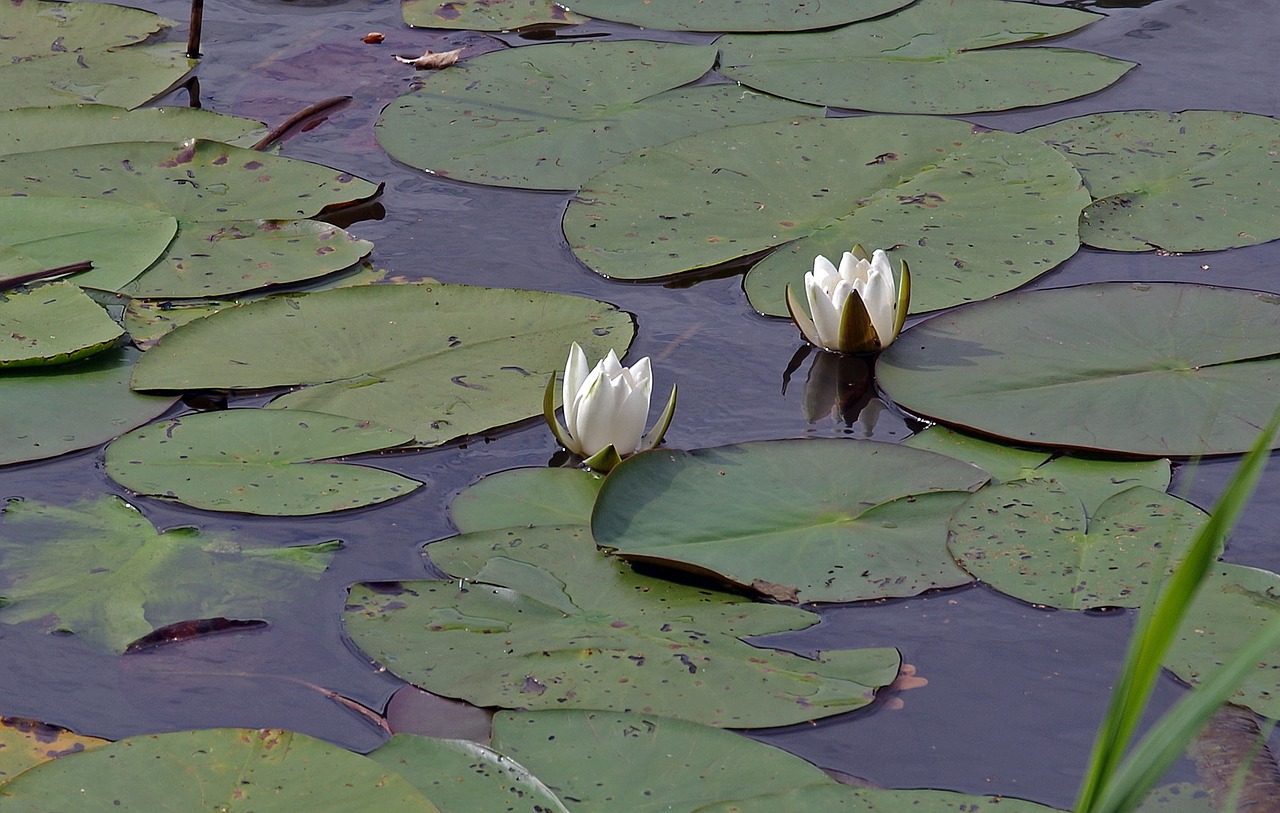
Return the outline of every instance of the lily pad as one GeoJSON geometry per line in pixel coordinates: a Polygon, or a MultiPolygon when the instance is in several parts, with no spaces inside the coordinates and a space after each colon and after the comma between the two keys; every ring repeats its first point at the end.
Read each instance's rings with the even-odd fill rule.
{"type": "Polygon", "coordinates": [[[234,409],[180,416],[136,429],[107,445],[104,467],[111,478],[137,494],[174,500],[201,509],[281,516],[311,515],[377,504],[413,492],[423,483],[369,466],[319,462],[411,443],[412,435],[331,415],[294,410],[234,409]]]}
{"type": "Polygon", "coordinates": [[[947,519],[989,476],[974,466],[939,455],[894,444],[827,439],[756,442],[690,452],[661,450],[624,461],[605,481],[591,519],[595,540],[629,560],[706,572],[777,599],[795,601],[845,601],[915,595],[928,589],[965,584],[971,579],[954,565],[945,549],[947,519]]]}
{"type": "Polygon", "coordinates": [[[14,0],[0,7],[0,26],[6,33],[0,44],[0,84],[6,88],[2,109],[88,102],[134,107],[164,92],[195,66],[178,43],[136,45],[171,23],[145,10],[97,2],[46,2],[42,0],[14,0]]]}
{"type": "Polygon", "coordinates": [[[184,299],[152,299],[130,298],[125,305],[123,323],[134,344],[144,350],[149,349],[165,335],[180,326],[223,309],[271,297],[296,294],[302,291],[330,290],[336,288],[376,283],[387,280],[387,272],[364,263],[360,267],[299,286],[292,286],[285,292],[270,290],[237,295],[234,299],[208,298],[184,299]]]}
{"type": "Polygon", "coordinates": [[[912,309],[919,313],[993,295],[1025,283],[1071,256],[1078,247],[1076,232],[1079,212],[1089,201],[1071,164],[1042,142],[1010,133],[982,132],[967,122],[923,117],[871,116],[841,119],[810,119],[724,128],[642,150],[590,180],[565,213],[564,232],[578,259],[605,276],[622,279],[660,279],[729,262],[777,248],[751,270],[744,285],[755,309],[783,316],[785,284],[800,285],[816,254],[838,257],[855,243],[892,249],[892,260],[907,259],[914,277],[912,309]]]}
{"type": "Polygon", "coordinates": [[[0,786],[30,768],[56,758],[96,748],[108,744],[106,740],[76,734],[68,730],[33,720],[11,717],[0,717],[0,786]]]}
{"type": "Polygon", "coordinates": [[[176,400],[175,396],[152,396],[133,393],[128,384],[133,366],[140,353],[129,347],[101,353],[78,363],[49,368],[33,368],[5,373],[0,379],[0,465],[42,459],[101,444],[167,411],[176,400]]]}
{"type": "Polygon", "coordinates": [[[397,591],[356,584],[349,597],[346,618],[348,633],[361,649],[392,672],[434,693],[462,698],[476,705],[526,709],[582,708],[653,713],[721,726],[749,728],[783,725],[830,716],[867,705],[877,689],[895,679],[901,661],[895,649],[829,650],[812,659],[746,644],[744,637],[809,627],[819,617],[795,608],[753,603],[739,597],[636,574],[622,561],[598,551],[586,526],[539,526],[472,533],[434,543],[427,549],[433,563],[454,576],[455,580],[404,582],[397,591]]]}
{"type": "Polygon", "coordinates": [[[567,5],[574,11],[591,17],[628,23],[641,27],[666,30],[721,31],[790,31],[826,28],[889,13],[909,4],[909,0],[861,0],[839,3],[815,3],[802,0],[755,0],[749,4],[730,0],[701,0],[697,3],[689,3],[678,0],[568,0],[567,5]]]}
{"type": "Polygon", "coordinates": [[[405,24],[412,27],[481,31],[501,31],[514,30],[530,26],[578,24],[585,21],[552,0],[403,0],[401,7],[405,24]]]}
{"type": "Polygon", "coordinates": [[[493,746],[533,771],[564,798],[573,800],[573,810],[606,813],[692,813],[710,804],[793,788],[837,785],[824,772],[799,757],[736,733],[691,722],[643,713],[624,713],[566,709],[537,712],[502,712],[494,717],[493,746]]]}
{"type": "Polygon", "coordinates": [[[1049,104],[1093,93],[1111,85],[1136,64],[1096,54],[1061,48],[1014,48],[1000,47],[1057,36],[1089,25],[1103,15],[1073,9],[999,0],[921,0],[896,14],[828,31],[785,35],[769,34],[722,37],[717,43],[721,51],[720,71],[745,85],[787,98],[836,107],[899,113],[961,114],[1049,104]]]}
{"type": "Polygon", "coordinates": [[[412,285],[364,286],[271,298],[222,311],[174,330],[146,355],[135,371],[133,385],[136,390],[245,389],[291,386],[305,387],[274,400],[272,407],[304,409],[375,422],[413,434],[419,444],[429,446],[540,414],[546,377],[562,368],[566,346],[577,340],[592,359],[604,356],[610,348],[623,352],[635,331],[628,316],[609,305],[585,298],[539,292],[429,283],[412,285]]]}
{"type": "Polygon", "coordinates": [[[580,524],[589,524],[592,507],[604,479],[599,474],[578,469],[539,468],[511,470],[487,476],[460,492],[450,504],[449,511],[454,525],[463,533],[517,526],[580,524]]]}
{"type": "Polygon", "coordinates": [[[122,201],[170,213],[184,225],[189,221],[240,219],[290,220],[309,217],[326,210],[368,199],[379,192],[378,186],[345,172],[315,164],[204,140],[176,144],[157,142],[129,142],[97,144],[0,156],[0,195],[61,196],[122,201]]]}
{"type": "Polygon", "coordinates": [[[1077,167],[1095,201],[1080,215],[1081,242],[1101,248],[1120,251],[1198,252],[1258,244],[1280,238],[1280,121],[1265,116],[1223,111],[1187,111],[1179,113],[1152,111],[1121,111],[1074,118],[1027,131],[1061,151],[1077,167]]]}
{"type": "Polygon", "coordinates": [[[229,810],[250,808],[258,813],[286,813],[290,811],[378,810],[382,813],[439,813],[439,809],[399,774],[391,773],[370,758],[301,734],[277,730],[211,729],[131,737],[103,747],[41,765],[0,788],[0,797],[7,812],[63,810],[72,813],[104,810],[114,805],[121,810],[229,810]]]}
{"type": "Polygon", "coordinates": [[[1170,495],[1144,487],[1133,487],[1108,499],[1089,517],[1079,499],[1054,481],[1012,482],[981,489],[952,516],[948,547],[961,567],[998,590],[1033,604],[1079,610],[1106,607],[1138,607],[1148,596],[1150,583],[1167,575],[1181,560],[1207,516],[1193,505],[1170,495]]]}
{"type": "Polygon", "coordinates": [[[4,245],[11,247],[25,260],[20,265],[0,261],[0,279],[87,261],[93,262],[93,269],[76,274],[74,281],[78,286],[114,291],[137,277],[167,250],[178,228],[177,220],[165,212],[118,202],[59,197],[0,197],[0,222],[5,222],[4,245]]]}
{"type": "MultiPolygon", "coordinates": [[[[1221,564],[1212,570],[1195,598],[1163,664],[1182,680],[1193,685],[1198,684],[1246,643],[1252,640],[1280,614],[1280,575],[1264,570],[1231,564],[1221,564]]],[[[1280,650],[1272,650],[1228,702],[1250,708],[1261,716],[1280,720],[1280,650]]]]}
{"type": "Polygon", "coordinates": [[[313,582],[326,568],[339,542],[278,549],[249,546],[229,539],[205,538],[192,528],[158,532],[143,515],[115,496],[105,496],[64,507],[29,501],[10,501],[0,516],[0,559],[7,581],[0,604],[0,623],[38,622],[51,632],[71,633],[118,653],[153,630],[182,621],[220,617],[263,620],[268,605],[279,593],[313,582]]]}
{"type": "Polygon", "coordinates": [[[1185,456],[1248,451],[1274,410],[1280,386],[1280,299],[1273,294],[1195,285],[1106,283],[1009,295],[957,309],[912,328],[879,357],[876,379],[894,402],[911,411],[957,427],[1025,443],[1158,456],[1185,456]]]}
{"type": "Polygon", "coordinates": [[[508,813],[570,813],[563,803],[535,776],[509,756],[474,742],[398,734],[368,755],[370,759],[406,778],[440,807],[442,813],[472,813],[476,811],[504,811],[508,813]]]}
{"type": "Polygon", "coordinates": [[[850,787],[833,783],[829,785],[816,785],[699,808],[698,813],[811,813],[815,811],[856,811],[860,813],[896,813],[907,810],[917,813],[1059,813],[1057,809],[1008,796],[979,796],[941,790],[896,790],[850,787]]]}
{"type": "Polygon", "coordinates": [[[314,279],[351,266],[369,253],[374,244],[354,237],[337,226],[314,220],[273,221],[206,221],[184,223],[163,259],[131,282],[117,289],[130,296],[156,298],[192,298],[225,296],[245,291],[314,279]]]}
{"type": "Polygon", "coordinates": [[[1022,480],[1055,480],[1083,503],[1087,515],[1092,516],[1100,505],[1111,497],[1138,485],[1164,492],[1172,479],[1169,459],[1141,460],[1123,460],[1077,457],[1069,455],[1054,456],[1051,452],[1019,448],[995,443],[949,429],[940,425],[934,425],[904,441],[906,445],[943,454],[975,465],[991,474],[994,483],[1022,480]]]}
{"type": "Polygon", "coordinates": [[[0,293],[0,370],[24,367],[66,364],[103,351],[111,347],[124,333],[123,329],[96,303],[71,282],[59,281],[24,290],[0,293]]]}
{"type": "Polygon", "coordinates": [[[269,130],[263,122],[192,107],[162,107],[131,110],[100,104],[78,104],[52,107],[32,107],[0,112],[0,155],[56,149],[81,145],[131,141],[177,141],[197,137],[247,148],[258,142],[269,130]]]}
{"type": "Polygon", "coordinates": [[[717,56],[715,47],[633,41],[550,44],[492,52],[466,61],[433,75],[422,89],[387,105],[377,126],[378,142],[396,159],[439,175],[470,182],[525,188],[577,189],[590,177],[639,149],[690,134],[731,125],[770,121],[789,116],[822,116],[823,110],[722,84],[686,87],[710,70],[717,56]]]}

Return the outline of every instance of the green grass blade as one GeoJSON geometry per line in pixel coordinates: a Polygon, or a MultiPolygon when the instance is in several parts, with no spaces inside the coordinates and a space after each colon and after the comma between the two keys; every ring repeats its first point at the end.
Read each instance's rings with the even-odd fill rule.
{"type": "Polygon", "coordinates": [[[1203,578],[1216,559],[1225,537],[1238,520],[1266,464],[1272,440],[1280,426],[1280,414],[1278,410],[1242,461],[1231,482],[1181,564],[1159,590],[1159,598],[1145,602],[1139,614],[1131,644],[1094,746],[1086,776],[1075,810],[1079,813],[1098,813],[1100,800],[1108,791],[1162,668],[1162,660],[1203,578]]]}

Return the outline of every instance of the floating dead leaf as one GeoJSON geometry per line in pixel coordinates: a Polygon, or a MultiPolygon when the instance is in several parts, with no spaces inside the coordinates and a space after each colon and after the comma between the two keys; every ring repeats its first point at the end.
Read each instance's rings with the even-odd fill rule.
{"type": "Polygon", "coordinates": [[[458,62],[462,47],[451,51],[439,52],[433,52],[428,50],[421,56],[415,59],[406,58],[397,55],[395,59],[401,63],[413,65],[417,70],[424,70],[441,69],[453,65],[458,62]]]}
{"type": "Polygon", "coordinates": [[[888,710],[901,710],[905,705],[902,698],[897,695],[901,692],[927,686],[929,681],[925,678],[917,676],[917,669],[913,664],[903,663],[900,668],[898,676],[894,682],[879,692],[878,696],[883,699],[884,708],[888,710]]]}
{"type": "Polygon", "coordinates": [[[380,32],[370,32],[362,37],[362,41],[366,44],[381,44],[385,39],[385,35],[380,32]]]}
{"type": "Polygon", "coordinates": [[[793,585],[780,584],[757,578],[751,582],[751,588],[774,600],[794,603],[798,602],[798,588],[793,585]]]}

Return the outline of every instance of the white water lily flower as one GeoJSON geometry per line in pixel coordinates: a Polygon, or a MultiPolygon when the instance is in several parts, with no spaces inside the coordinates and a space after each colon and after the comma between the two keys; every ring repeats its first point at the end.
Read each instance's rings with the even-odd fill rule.
{"type": "Polygon", "coordinates": [[[906,261],[901,262],[901,281],[896,284],[886,253],[878,248],[870,258],[860,246],[855,246],[852,251],[843,253],[839,269],[822,254],[815,258],[813,272],[806,273],[804,281],[810,316],[805,314],[788,285],[786,295],[788,311],[806,339],[812,344],[823,349],[844,353],[872,353],[889,346],[901,330],[909,307],[910,277],[906,261]]]}
{"type": "Polygon", "coordinates": [[[571,347],[565,370],[562,393],[565,425],[561,426],[554,416],[554,376],[548,383],[544,396],[544,416],[559,442],[568,450],[584,458],[585,465],[599,471],[608,471],[624,457],[660,443],[674,413],[676,394],[674,386],[663,414],[651,432],[645,436],[644,429],[649,410],[652,388],[651,360],[646,356],[630,368],[622,366],[614,350],[589,370],[584,350],[575,342],[571,347]]]}

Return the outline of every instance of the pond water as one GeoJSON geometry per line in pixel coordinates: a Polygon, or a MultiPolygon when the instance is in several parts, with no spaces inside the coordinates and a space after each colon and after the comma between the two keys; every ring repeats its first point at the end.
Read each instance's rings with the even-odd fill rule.
{"type": "MultiPolygon", "coordinates": [[[[428,77],[391,58],[463,47],[465,57],[527,41],[516,36],[406,29],[394,0],[367,2],[212,0],[206,5],[199,99],[205,108],[278,122],[310,104],[342,93],[353,99],[283,144],[284,155],[330,164],[387,184],[374,219],[353,223],[351,232],[376,244],[371,261],[401,277],[568,292],[613,302],[637,316],[639,331],[630,356],[652,355],[661,394],[676,380],[682,397],[667,445],[689,449],[758,439],[818,436],[902,440],[921,425],[876,402],[848,425],[837,412],[809,421],[802,396],[807,359],[784,390],[784,374],[801,343],[790,324],[754,314],[735,275],[682,288],[609,282],[577,263],[557,225],[570,195],[485,188],[439,179],[396,163],[378,148],[372,128],[382,107],[428,77]],[[360,41],[372,30],[387,35],[380,46],[360,41]]],[[[222,515],[141,499],[132,500],[158,528],[191,526],[289,544],[340,538],[347,544],[311,595],[294,595],[291,610],[266,629],[218,635],[122,657],[105,656],[70,636],[50,636],[28,626],[0,626],[0,710],[112,739],[139,733],[214,726],[285,727],[367,752],[386,737],[368,718],[329,698],[328,691],[381,711],[402,682],[369,663],[343,636],[339,615],[348,583],[421,578],[430,573],[418,546],[452,532],[445,509],[453,494],[486,474],[515,467],[545,465],[557,447],[539,420],[431,451],[378,457],[375,464],[423,480],[428,485],[404,499],[376,508],[302,519],[222,515]]],[[[822,624],[769,642],[801,652],[857,646],[896,646],[929,684],[857,712],[819,723],[753,734],[827,767],[888,787],[930,787],[1018,796],[1061,807],[1070,807],[1132,623],[1132,613],[1046,612],[976,586],[909,599],[821,609],[822,624]]],[[[1088,98],[1037,109],[964,117],[990,127],[1018,131],[1072,116],[1120,109],[1228,109],[1277,116],[1280,104],[1273,49],[1280,27],[1272,0],[1200,0],[1115,3],[1067,3],[1106,11],[1109,17],[1056,43],[1141,63],[1117,84],[1088,98]]],[[[1104,280],[1196,281],[1280,292],[1280,245],[1188,256],[1124,255],[1085,249],[1031,287],[1057,287],[1104,280]]],[[[64,503],[123,491],[103,474],[100,448],[49,461],[0,469],[0,497],[64,503]]],[[[1280,458],[1273,457],[1268,475],[1226,552],[1228,561],[1280,570],[1273,530],[1280,521],[1280,458]]],[[[1179,468],[1173,490],[1208,508],[1236,463],[1231,457],[1179,468]]],[[[565,33],[707,42],[711,37],[643,32],[620,25],[591,23],[565,33]]],[[[1166,709],[1184,690],[1165,676],[1155,698],[1154,711],[1166,709]]],[[[136,4],[179,20],[188,15],[182,3],[160,0],[136,4]]],[[[185,105],[186,92],[176,91],[164,102],[185,105]]],[[[1176,769],[1181,778],[1195,778],[1189,762],[1176,769]]]]}

